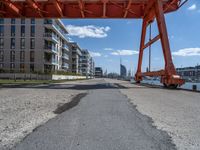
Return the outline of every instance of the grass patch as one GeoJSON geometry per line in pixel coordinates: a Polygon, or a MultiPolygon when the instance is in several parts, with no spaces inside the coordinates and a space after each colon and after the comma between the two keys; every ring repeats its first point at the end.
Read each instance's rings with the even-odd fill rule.
{"type": "Polygon", "coordinates": [[[56,83],[60,83],[65,82],[72,81],[87,80],[85,79],[78,79],[68,80],[70,79],[66,80],[12,80],[4,79],[6,80],[0,79],[0,85],[9,84],[45,84],[56,83]]]}

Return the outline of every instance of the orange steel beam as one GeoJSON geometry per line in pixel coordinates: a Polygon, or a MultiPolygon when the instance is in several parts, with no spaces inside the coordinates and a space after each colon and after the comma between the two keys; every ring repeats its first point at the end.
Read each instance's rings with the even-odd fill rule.
{"type": "MultiPolygon", "coordinates": [[[[21,17],[20,11],[18,7],[17,8],[11,0],[2,0],[4,1],[0,1],[2,3],[6,5],[7,7],[11,12],[12,13],[14,13],[14,16],[18,17],[21,17]]],[[[13,16],[12,14],[9,15],[13,16]]],[[[2,10],[0,10],[0,11],[4,11],[2,10]]],[[[6,12],[5,10],[4,12],[6,12]]]]}
{"type": "MultiPolygon", "coordinates": [[[[0,12],[6,12],[2,14],[4,18],[17,17],[27,17],[44,18],[42,17],[49,18],[143,18],[145,14],[148,14],[149,10],[146,8],[152,6],[148,3],[153,3],[154,0],[150,1],[146,0],[0,0],[0,3],[3,3],[5,7],[0,6],[0,12]],[[12,14],[14,10],[14,15],[12,14]]],[[[175,11],[179,8],[183,1],[184,0],[160,0],[166,13],[175,11]]]]}
{"type": "Polygon", "coordinates": [[[34,11],[40,16],[38,17],[43,17],[42,11],[39,6],[35,1],[36,0],[27,0],[27,2],[32,9],[33,7],[33,11],[34,11]]]}
{"type": "Polygon", "coordinates": [[[131,5],[132,1],[133,0],[129,0],[128,3],[127,8],[126,6],[126,10],[123,17],[126,18],[126,17],[128,13],[128,11],[131,5]]]}
{"type": "Polygon", "coordinates": [[[84,11],[84,5],[83,0],[79,0],[79,6],[82,17],[83,18],[85,18],[84,11]]]}
{"type": "Polygon", "coordinates": [[[149,0],[149,3],[147,7],[146,6],[145,14],[143,20],[142,31],[140,47],[138,64],[137,73],[136,71],[135,79],[138,83],[139,82],[142,80],[142,76],[145,75],[153,76],[157,76],[157,75],[161,76],[161,83],[162,83],[167,86],[174,85],[176,85],[175,86],[184,84],[184,80],[181,79],[180,76],[177,75],[172,59],[169,42],[167,31],[166,22],[165,24],[164,10],[163,3],[159,0],[149,0]],[[164,73],[160,74],[162,72],[153,72],[141,73],[141,69],[143,56],[143,52],[145,48],[146,48],[158,40],[159,39],[160,39],[164,57],[165,62],[165,66],[164,73]],[[145,43],[146,29],[148,26],[148,24],[155,18],[156,18],[159,34],[158,36],[151,40],[146,44],[145,43]]]}

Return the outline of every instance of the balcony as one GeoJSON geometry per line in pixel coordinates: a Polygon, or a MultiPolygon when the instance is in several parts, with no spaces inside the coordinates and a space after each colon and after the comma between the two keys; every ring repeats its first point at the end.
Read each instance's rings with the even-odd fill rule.
{"type": "Polygon", "coordinates": [[[50,41],[52,41],[58,43],[58,39],[55,34],[51,33],[44,33],[43,37],[47,40],[50,41]]]}
{"type": "Polygon", "coordinates": [[[69,60],[69,56],[67,54],[63,54],[62,57],[64,59],[69,60]]]}
{"type": "Polygon", "coordinates": [[[67,63],[63,63],[62,65],[62,69],[63,68],[67,69],[69,66],[67,63]]]}
{"type": "Polygon", "coordinates": [[[62,45],[62,49],[65,49],[63,50],[69,51],[68,46],[64,44],[62,45]]]}
{"type": "Polygon", "coordinates": [[[51,59],[49,60],[45,59],[45,64],[52,65],[57,65],[57,61],[55,59],[51,59]]]}
{"type": "Polygon", "coordinates": [[[44,50],[47,52],[53,53],[57,53],[57,50],[55,46],[51,45],[44,45],[44,50]]]}

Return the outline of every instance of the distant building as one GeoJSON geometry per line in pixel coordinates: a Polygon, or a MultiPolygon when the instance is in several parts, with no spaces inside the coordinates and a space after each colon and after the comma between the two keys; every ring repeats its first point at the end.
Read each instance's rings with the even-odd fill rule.
{"type": "Polygon", "coordinates": [[[82,48],[81,54],[82,52],[80,59],[80,63],[82,75],[89,77],[93,77],[94,75],[94,62],[88,51],[89,50],[83,49],[82,48]]]}
{"type": "Polygon", "coordinates": [[[101,67],[95,67],[95,77],[99,78],[103,77],[103,71],[101,67]]]}
{"type": "Polygon", "coordinates": [[[69,41],[68,41],[67,37],[68,32],[64,24],[58,19],[23,19],[25,18],[20,19],[16,19],[12,18],[13,19],[0,19],[0,70],[7,72],[53,72],[59,70],[65,71],[69,71],[69,49],[67,45],[69,41]]]}
{"type": "Polygon", "coordinates": [[[69,63],[70,72],[77,74],[82,74],[81,66],[80,62],[82,54],[82,51],[78,44],[75,42],[71,42],[69,43],[70,55],[70,65],[69,63]]]}
{"type": "Polygon", "coordinates": [[[184,78],[185,79],[199,80],[200,82],[200,65],[198,65],[194,67],[190,67],[178,68],[176,69],[178,74],[184,78]]]}
{"type": "Polygon", "coordinates": [[[122,77],[126,77],[127,75],[127,71],[125,66],[121,64],[120,65],[120,76],[122,77]]]}

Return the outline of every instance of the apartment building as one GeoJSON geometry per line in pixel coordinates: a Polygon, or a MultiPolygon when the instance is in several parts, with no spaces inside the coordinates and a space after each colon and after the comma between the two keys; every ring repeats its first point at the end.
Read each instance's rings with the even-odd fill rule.
{"type": "Polygon", "coordinates": [[[84,75],[88,77],[92,76],[91,75],[91,57],[87,49],[82,49],[81,53],[80,62],[81,69],[82,75],[84,75]]]}
{"type": "Polygon", "coordinates": [[[68,33],[65,27],[62,22],[58,19],[0,19],[0,70],[6,72],[53,72],[58,70],[69,71],[69,51],[68,44],[69,42],[66,36],[68,33]]]}
{"type": "Polygon", "coordinates": [[[77,74],[82,74],[81,66],[80,61],[80,59],[82,55],[82,51],[79,45],[75,42],[71,42],[69,43],[70,57],[70,63],[69,67],[71,72],[77,74]]]}
{"type": "Polygon", "coordinates": [[[95,76],[95,65],[94,61],[92,57],[90,57],[90,76],[93,77],[95,76]]]}

